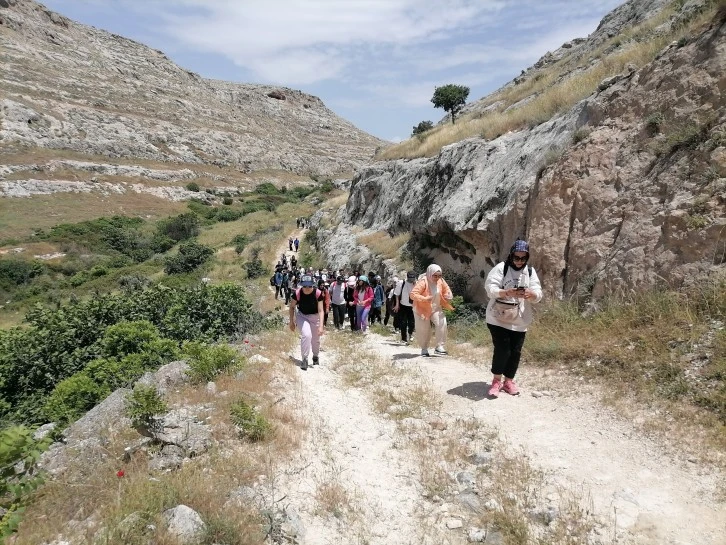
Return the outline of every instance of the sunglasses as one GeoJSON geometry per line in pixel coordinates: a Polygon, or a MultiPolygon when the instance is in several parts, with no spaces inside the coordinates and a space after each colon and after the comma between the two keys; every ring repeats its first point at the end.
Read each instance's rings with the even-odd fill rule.
{"type": "Polygon", "coordinates": [[[512,261],[526,262],[528,259],[528,257],[526,256],[519,256],[513,255],[512,257],[512,261]]]}

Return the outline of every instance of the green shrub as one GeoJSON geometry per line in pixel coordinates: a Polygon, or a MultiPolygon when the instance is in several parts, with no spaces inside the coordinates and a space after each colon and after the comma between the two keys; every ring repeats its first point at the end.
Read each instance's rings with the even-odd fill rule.
{"type": "Polygon", "coordinates": [[[231,406],[230,410],[232,422],[238,427],[241,436],[253,441],[258,441],[264,439],[270,432],[272,428],[268,420],[253,407],[243,399],[240,399],[231,406]]]}
{"type": "Polygon", "coordinates": [[[149,386],[137,384],[132,391],[127,395],[126,402],[126,413],[135,428],[145,430],[150,430],[154,427],[155,421],[155,417],[168,411],[168,406],[160,394],[154,386],[149,386]]]}
{"type": "Polygon", "coordinates": [[[592,130],[588,127],[579,127],[573,134],[572,140],[574,144],[576,144],[586,139],[590,134],[592,130]]]}
{"type": "Polygon", "coordinates": [[[218,221],[225,222],[234,221],[241,218],[243,216],[243,212],[241,210],[227,209],[220,209],[216,214],[216,218],[218,221]]]}
{"type": "Polygon", "coordinates": [[[174,256],[170,256],[165,259],[164,271],[168,274],[173,274],[191,272],[207,261],[215,252],[212,248],[199,244],[193,241],[188,241],[180,245],[178,254],[174,256]]]}
{"type": "Polygon", "coordinates": [[[119,358],[129,354],[143,352],[152,341],[158,341],[160,338],[159,329],[150,322],[146,320],[140,320],[131,322],[123,321],[110,326],[105,331],[100,343],[105,357],[112,357],[119,358]]]}
{"type": "Polygon", "coordinates": [[[0,399],[4,400],[0,412],[0,418],[12,422],[43,423],[46,419],[43,409],[48,395],[59,382],[80,372],[104,352],[100,342],[109,326],[128,320],[147,320],[156,326],[163,338],[146,343],[140,355],[126,356],[132,364],[147,369],[177,358],[175,342],[199,339],[212,341],[224,336],[237,337],[259,328],[262,322],[260,314],[254,310],[239,286],[233,284],[201,285],[176,289],[161,285],[134,289],[123,293],[104,295],[50,309],[36,306],[26,315],[27,327],[0,330],[0,399]]]}
{"type": "Polygon", "coordinates": [[[233,204],[234,201],[233,201],[232,197],[228,196],[225,196],[223,199],[223,204],[228,206],[233,204]]]}
{"type": "Polygon", "coordinates": [[[653,134],[659,133],[665,120],[664,114],[660,112],[654,112],[647,117],[645,123],[649,131],[653,134]]]}
{"type": "Polygon", "coordinates": [[[259,194],[266,195],[276,195],[280,193],[280,191],[274,184],[267,182],[256,185],[254,192],[259,194]]]}
{"type": "Polygon", "coordinates": [[[170,237],[164,234],[157,232],[150,241],[150,249],[157,253],[163,253],[171,249],[176,243],[176,241],[170,237]]]}
{"type": "Polygon", "coordinates": [[[158,234],[166,236],[178,242],[192,238],[199,234],[199,220],[196,214],[192,213],[187,213],[159,221],[157,225],[158,234]]]}
{"type": "Polygon", "coordinates": [[[246,235],[237,234],[232,240],[231,244],[235,246],[235,251],[238,255],[242,254],[245,248],[249,241],[246,235]]]}
{"type": "Polygon", "coordinates": [[[193,382],[205,382],[211,380],[220,373],[229,371],[240,367],[242,363],[241,356],[233,349],[227,345],[211,345],[200,342],[193,341],[185,343],[182,348],[182,352],[187,360],[189,367],[187,373],[193,382]]]}
{"type": "Polygon", "coordinates": [[[421,121],[415,126],[413,128],[411,136],[421,135],[426,132],[430,130],[434,127],[433,123],[430,121],[421,121]]]}
{"type": "Polygon", "coordinates": [[[26,506],[30,502],[32,494],[43,481],[43,477],[38,470],[38,461],[41,454],[48,446],[49,440],[34,441],[31,430],[23,426],[14,426],[0,430],[0,542],[15,532],[21,519],[26,506]]]}
{"type": "Polygon", "coordinates": [[[0,259],[0,287],[4,284],[20,285],[28,282],[33,278],[43,274],[45,267],[40,263],[36,261],[27,261],[16,259],[0,259]]]}
{"type": "Polygon", "coordinates": [[[101,386],[84,373],[79,373],[59,382],[49,397],[44,408],[44,413],[48,419],[55,422],[66,423],[74,421],[111,393],[107,387],[101,386]]]}
{"type": "Polygon", "coordinates": [[[200,186],[195,182],[191,182],[186,185],[186,189],[189,191],[195,192],[199,192],[200,190],[200,186]]]}
{"type": "Polygon", "coordinates": [[[257,247],[258,248],[253,248],[252,253],[251,260],[243,265],[247,273],[247,277],[251,279],[257,278],[268,275],[268,270],[263,263],[259,256],[261,249],[257,247]]]}

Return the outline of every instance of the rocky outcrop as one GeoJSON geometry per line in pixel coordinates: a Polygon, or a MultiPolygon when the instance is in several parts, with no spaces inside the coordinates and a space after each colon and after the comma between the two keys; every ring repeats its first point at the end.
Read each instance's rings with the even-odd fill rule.
{"type": "Polygon", "coordinates": [[[0,73],[0,144],[4,152],[39,148],[77,151],[85,155],[196,165],[214,165],[246,172],[273,168],[306,176],[312,174],[329,176],[350,171],[367,161],[382,142],[335,115],[318,98],[296,90],[263,85],[239,84],[205,79],[174,64],[162,53],[128,39],[77,23],[48,10],[32,0],[8,0],[0,4],[0,45],[3,69],[0,73]]]}
{"type": "Polygon", "coordinates": [[[726,259],[726,178],[726,77],[726,34],[723,10],[710,27],[692,39],[668,46],[652,63],[616,78],[567,113],[529,130],[506,134],[494,140],[472,139],[447,146],[434,158],[380,162],[363,169],[353,181],[344,222],[395,233],[410,230],[419,249],[445,267],[468,277],[471,298],[483,298],[483,278],[519,235],[533,242],[533,264],[540,272],[548,291],[560,297],[583,291],[594,295],[645,288],[663,283],[673,287],[688,285],[716,270],[723,270],[726,259]]]}

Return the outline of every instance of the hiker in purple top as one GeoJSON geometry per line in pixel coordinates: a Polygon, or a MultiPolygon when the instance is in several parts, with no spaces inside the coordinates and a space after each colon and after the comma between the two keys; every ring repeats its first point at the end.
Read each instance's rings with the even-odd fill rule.
{"type": "Polygon", "coordinates": [[[323,334],[324,294],[316,288],[314,278],[309,275],[302,275],[299,283],[300,287],[292,294],[289,310],[289,329],[294,332],[296,327],[300,329],[301,353],[301,370],[308,370],[308,357],[312,349],[312,365],[319,365],[320,336],[323,334]]]}

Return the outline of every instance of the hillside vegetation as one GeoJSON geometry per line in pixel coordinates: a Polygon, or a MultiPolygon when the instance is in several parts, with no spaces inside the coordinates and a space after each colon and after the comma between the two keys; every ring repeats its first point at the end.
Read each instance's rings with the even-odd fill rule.
{"type": "Polygon", "coordinates": [[[469,138],[492,140],[508,132],[529,129],[571,109],[576,103],[591,95],[603,80],[621,73],[638,69],[652,61],[664,47],[673,42],[685,44],[693,32],[712,19],[723,0],[709,0],[704,10],[687,17],[679,17],[676,24],[671,25],[668,32],[662,32],[661,25],[679,14],[684,2],[675,0],[656,16],[613,37],[593,50],[582,52],[577,51],[539,69],[531,69],[523,76],[483,99],[476,112],[459,116],[456,124],[445,123],[396,145],[388,147],[375,156],[378,161],[405,158],[434,157],[444,146],[469,138]]]}

